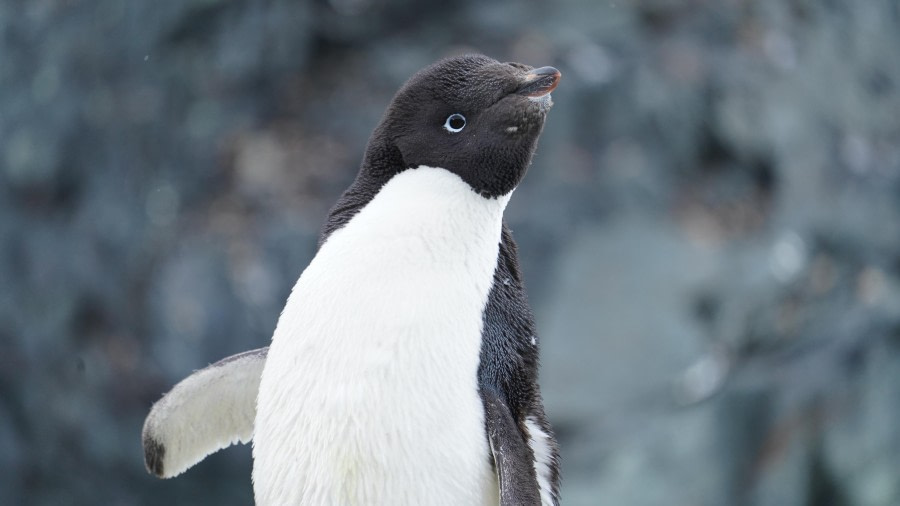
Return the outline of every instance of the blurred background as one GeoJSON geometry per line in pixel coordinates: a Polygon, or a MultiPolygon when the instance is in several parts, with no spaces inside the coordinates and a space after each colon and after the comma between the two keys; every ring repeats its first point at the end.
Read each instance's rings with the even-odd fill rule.
{"type": "Polygon", "coordinates": [[[158,481],[144,471],[140,442],[141,424],[152,403],[185,375],[225,356],[267,344],[289,289],[314,253],[319,227],[329,207],[353,178],[369,134],[395,91],[412,73],[442,56],[475,51],[506,61],[555,66],[564,73],[533,166],[508,208],[541,334],[544,401],[563,448],[563,505],[652,506],[887,506],[900,504],[900,6],[895,0],[605,0],[462,2],[391,0],[186,0],[175,2],[103,0],[3,0],[0,8],[0,505],[251,504],[250,448],[242,445],[218,453],[177,479],[158,481]]]}

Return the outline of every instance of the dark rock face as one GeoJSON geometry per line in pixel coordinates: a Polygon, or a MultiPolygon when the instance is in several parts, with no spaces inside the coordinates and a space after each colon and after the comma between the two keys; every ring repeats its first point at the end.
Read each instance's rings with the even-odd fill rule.
{"type": "Polygon", "coordinates": [[[542,338],[544,398],[562,444],[565,505],[891,505],[900,503],[900,153],[900,8],[891,0],[813,2],[764,0],[752,2],[576,1],[552,4],[411,2],[397,0],[102,2],[25,2],[0,4],[0,465],[0,504],[249,504],[252,500],[249,447],[227,449],[175,480],[158,481],[144,471],[139,428],[152,402],[191,371],[233,353],[266,345],[292,283],[313,255],[321,219],[354,174],[366,140],[393,92],[415,70],[448,53],[476,50],[506,60],[558,67],[564,74],[533,166],[509,208],[542,338]]]}

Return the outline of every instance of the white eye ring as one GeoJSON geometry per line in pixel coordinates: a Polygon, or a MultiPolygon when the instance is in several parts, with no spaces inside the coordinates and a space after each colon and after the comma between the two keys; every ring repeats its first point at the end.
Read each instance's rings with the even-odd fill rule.
{"type": "Polygon", "coordinates": [[[466,118],[462,115],[458,113],[456,113],[449,115],[443,126],[446,131],[453,133],[457,133],[461,131],[466,125],[466,118]]]}

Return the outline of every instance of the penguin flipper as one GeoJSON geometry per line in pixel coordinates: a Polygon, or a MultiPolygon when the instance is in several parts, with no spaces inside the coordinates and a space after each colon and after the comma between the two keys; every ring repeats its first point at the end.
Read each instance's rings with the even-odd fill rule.
{"type": "Polygon", "coordinates": [[[487,388],[481,388],[481,394],[485,410],[485,420],[488,439],[497,474],[500,493],[500,506],[541,506],[541,498],[532,460],[532,454],[509,408],[496,393],[487,388]]]}
{"type": "Polygon", "coordinates": [[[153,406],[143,425],[142,440],[146,467],[150,473],[162,478],[177,476],[202,460],[208,455],[238,442],[247,443],[252,439],[256,412],[256,401],[261,377],[268,351],[268,347],[233,355],[195,372],[177,384],[157,402],[153,406]]]}

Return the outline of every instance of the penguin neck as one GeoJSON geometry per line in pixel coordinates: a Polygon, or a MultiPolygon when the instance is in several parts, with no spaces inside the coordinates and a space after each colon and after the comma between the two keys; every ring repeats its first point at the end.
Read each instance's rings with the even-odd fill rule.
{"type": "Polygon", "coordinates": [[[367,145],[364,157],[360,168],[359,177],[378,181],[383,185],[393,176],[408,167],[400,151],[385,132],[385,125],[380,125],[374,132],[367,145]]]}
{"type": "MultiPolygon", "coordinates": [[[[387,184],[407,171],[417,169],[407,165],[398,149],[383,132],[383,128],[379,126],[368,143],[365,155],[356,178],[331,209],[323,227],[319,242],[320,248],[331,234],[343,227],[364,207],[368,205],[387,184]]],[[[494,201],[501,204],[499,209],[502,215],[512,191],[504,195],[493,197],[478,196],[487,201],[494,201]]],[[[418,168],[435,169],[425,165],[418,168]]],[[[459,181],[463,181],[458,175],[454,175],[459,181]]],[[[473,194],[478,193],[469,187],[473,194]]],[[[429,191],[427,186],[423,191],[429,191]]]]}
{"type": "Polygon", "coordinates": [[[371,240],[376,242],[400,238],[442,242],[442,248],[467,248],[466,242],[477,239],[491,241],[499,245],[502,217],[510,195],[493,198],[487,198],[478,194],[456,174],[439,167],[420,166],[401,171],[384,183],[365,205],[365,212],[359,212],[349,219],[345,228],[353,228],[356,234],[373,235],[371,240]]]}
{"type": "Polygon", "coordinates": [[[333,232],[343,227],[364,207],[369,203],[386,183],[395,175],[403,171],[406,167],[400,152],[388,139],[380,125],[374,133],[367,146],[365,154],[356,178],[331,209],[325,221],[319,240],[319,248],[333,232]]]}

